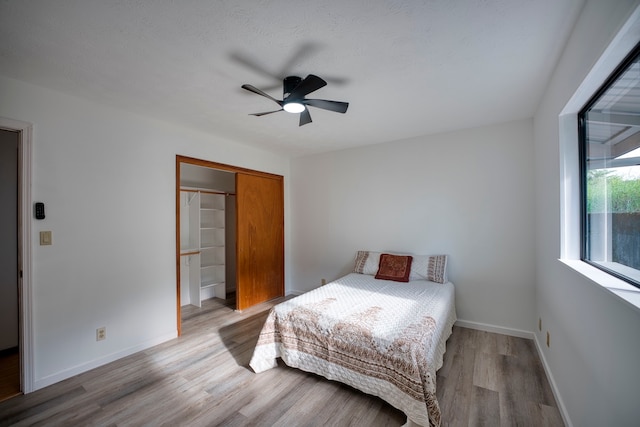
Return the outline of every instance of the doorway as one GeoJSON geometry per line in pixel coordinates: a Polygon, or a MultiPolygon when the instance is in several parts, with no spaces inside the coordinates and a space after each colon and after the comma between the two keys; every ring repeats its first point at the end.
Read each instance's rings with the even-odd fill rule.
{"type": "Polygon", "coordinates": [[[0,401],[14,396],[21,393],[20,380],[19,317],[19,255],[18,200],[19,154],[19,132],[10,130],[0,129],[0,323],[2,327],[0,331],[0,401]]]}
{"type": "Polygon", "coordinates": [[[31,278],[32,274],[31,217],[31,199],[32,142],[33,126],[29,123],[0,116],[0,130],[8,131],[17,133],[18,141],[17,166],[17,231],[18,239],[17,243],[18,269],[18,290],[19,342],[18,346],[20,389],[22,393],[30,393],[35,389],[33,373],[33,332],[32,309],[32,287],[31,278]]]}
{"type": "MultiPolygon", "coordinates": [[[[220,281],[210,271],[220,268],[220,259],[224,259],[225,279],[234,284],[235,309],[241,311],[252,306],[284,295],[284,189],[282,176],[183,156],[176,156],[176,260],[177,282],[177,331],[181,335],[181,302],[186,296],[183,280],[188,275],[191,289],[195,289],[192,280],[196,277],[195,283],[200,283],[205,287],[222,288],[225,293],[215,289],[205,296],[219,297],[224,294],[227,299],[226,288],[218,285],[220,281]],[[213,187],[220,187],[225,180],[230,179],[234,184],[211,190],[200,182],[189,182],[184,171],[203,171],[202,167],[207,172],[203,175],[215,176],[219,183],[213,187]],[[194,228],[188,229],[182,216],[185,211],[194,212],[191,203],[197,203],[206,208],[198,210],[199,219],[189,218],[189,223],[199,224],[199,231],[194,228]],[[224,245],[227,250],[222,257],[208,254],[220,247],[221,228],[225,229],[226,237],[224,245]],[[206,274],[212,274],[203,280],[203,265],[209,266],[206,274]],[[190,201],[189,190],[196,193],[190,201]],[[186,209],[182,208],[186,202],[190,206],[186,209]],[[185,233],[196,238],[187,239],[185,233]],[[205,215],[209,215],[209,219],[201,219],[205,215]],[[204,206],[200,198],[205,198],[204,206]],[[228,228],[232,229],[230,236],[228,228]]],[[[193,293],[188,299],[200,302],[193,293]]],[[[203,288],[197,290],[202,299],[203,288]]]]}

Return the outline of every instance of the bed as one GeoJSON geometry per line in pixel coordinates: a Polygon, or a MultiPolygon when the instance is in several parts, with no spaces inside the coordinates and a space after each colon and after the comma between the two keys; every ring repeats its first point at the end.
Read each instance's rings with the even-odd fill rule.
{"type": "MultiPolygon", "coordinates": [[[[407,425],[440,426],[440,411],[436,396],[436,372],[442,365],[446,342],[456,318],[453,284],[446,280],[446,273],[437,277],[438,282],[427,280],[430,276],[417,274],[418,264],[405,277],[414,279],[402,283],[370,274],[381,254],[374,253],[368,270],[364,261],[358,269],[359,251],[356,260],[356,271],[330,283],[279,304],[272,308],[261,331],[250,364],[256,374],[275,367],[279,356],[287,365],[347,384],[366,393],[380,397],[407,415],[407,425]]],[[[446,256],[443,267],[446,272],[446,256]]]]}

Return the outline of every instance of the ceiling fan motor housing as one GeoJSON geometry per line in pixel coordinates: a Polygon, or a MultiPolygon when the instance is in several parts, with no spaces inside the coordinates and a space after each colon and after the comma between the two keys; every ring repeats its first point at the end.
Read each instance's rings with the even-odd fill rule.
{"type": "Polygon", "coordinates": [[[285,100],[291,93],[300,83],[303,79],[297,76],[289,76],[284,78],[283,83],[283,100],[285,100]]]}

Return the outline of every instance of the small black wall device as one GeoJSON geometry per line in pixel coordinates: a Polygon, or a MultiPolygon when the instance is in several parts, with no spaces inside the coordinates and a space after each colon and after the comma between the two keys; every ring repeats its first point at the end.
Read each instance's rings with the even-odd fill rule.
{"type": "Polygon", "coordinates": [[[45,208],[44,203],[40,202],[36,202],[34,210],[35,210],[35,218],[39,220],[45,219],[45,208]]]}

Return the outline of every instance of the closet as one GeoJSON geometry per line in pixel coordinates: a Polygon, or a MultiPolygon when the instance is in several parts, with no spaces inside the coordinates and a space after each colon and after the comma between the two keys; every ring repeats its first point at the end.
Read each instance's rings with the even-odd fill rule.
{"type": "Polygon", "coordinates": [[[265,301],[284,296],[284,183],[283,176],[178,155],[176,159],[176,256],[177,278],[177,330],[181,334],[181,307],[187,304],[199,306],[203,300],[210,298],[223,298],[228,305],[240,311],[265,301]]]}

